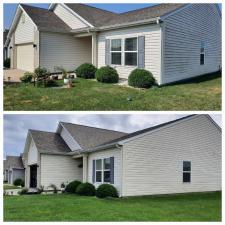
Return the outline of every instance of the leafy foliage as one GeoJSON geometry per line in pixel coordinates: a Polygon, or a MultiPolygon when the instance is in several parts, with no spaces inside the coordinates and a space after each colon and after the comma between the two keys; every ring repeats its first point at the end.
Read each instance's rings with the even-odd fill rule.
{"type": "Polygon", "coordinates": [[[94,196],[95,194],[95,186],[93,184],[86,182],[87,183],[82,183],[77,187],[76,192],[77,194],[87,196],[94,196]]]}
{"type": "Polygon", "coordinates": [[[116,70],[113,68],[109,66],[105,66],[100,68],[96,71],[96,78],[99,82],[106,83],[118,83],[119,79],[119,76],[116,70]]]}
{"type": "Polygon", "coordinates": [[[118,197],[118,193],[116,188],[112,185],[108,184],[103,184],[99,186],[96,191],[96,196],[99,198],[114,197],[118,197]]]}
{"type": "Polygon", "coordinates": [[[30,72],[25,72],[23,76],[21,77],[20,78],[21,82],[26,83],[31,83],[32,80],[34,76],[34,74],[30,72]]]}
{"type": "Polygon", "coordinates": [[[78,77],[82,78],[89,79],[95,78],[95,75],[97,68],[93,65],[89,63],[85,63],[81,65],[75,70],[75,72],[77,76],[78,77]]]}
{"type": "Polygon", "coordinates": [[[6,58],[4,61],[4,67],[6,68],[10,68],[10,58],[6,58]]]}
{"type": "Polygon", "coordinates": [[[77,187],[82,183],[79,181],[75,180],[71,182],[67,185],[66,184],[65,192],[72,193],[76,193],[76,191],[77,187]]]}
{"type": "Polygon", "coordinates": [[[24,180],[23,180],[19,178],[17,179],[12,183],[16,186],[20,186],[24,187],[24,180]]]}

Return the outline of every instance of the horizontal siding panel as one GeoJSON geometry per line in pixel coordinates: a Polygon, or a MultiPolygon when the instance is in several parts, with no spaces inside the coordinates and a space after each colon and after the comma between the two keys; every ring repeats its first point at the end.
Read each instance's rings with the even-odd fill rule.
{"type": "Polygon", "coordinates": [[[124,190],[123,192],[125,196],[140,195],[163,194],[190,192],[212,191],[221,190],[221,133],[212,123],[208,118],[203,115],[200,115],[182,122],[166,127],[147,135],[138,138],[125,144],[123,148],[124,154],[124,178],[123,183],[124,190]],[[182,183],[183,165],[183,161],[187,161],[190,160],[192,169],[191,176],[191,183],[182,183]]]}

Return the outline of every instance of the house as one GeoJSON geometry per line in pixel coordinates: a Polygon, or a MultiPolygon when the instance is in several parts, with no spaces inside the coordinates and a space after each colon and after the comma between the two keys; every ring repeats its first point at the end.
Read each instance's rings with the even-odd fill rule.
{"type": "Polygon", "coordinates": [[[207,115],[191,115],[179,119],[128,134],[116,131],[62,122],[59,122],[56,132],[49,132],[33,130],[28,130],[24,152],[25,176],[25,184],[27,188],[35,188],[42,185],[47,190],[50,184],[55,184],[59,189],[62,183],[66,184],[71,181],[76,180],[93,183],[97,187],[103,183],[109,183],[115,186],[119,192],[121,196],[130,196],[195,192],[214,191],[221,190],[221,128],[207,115]]]}
{"type": "Polygon", "coordinates": [[[6,160],[4,160],[4,167],[3,174],[4,182],[6,182],[9,184],[13,184],[14,181],[19,178],[23,180],[25,179],[25,169],[23,163],[22,156],[6,156],[6,160]]]}
{"type": "Polygon", "coordinates": [[[120,14],[114,13],[83,4],[72,3],[68,4],[57,3],[50,5],[49,9],[44,9],[21,4],[18,7],[7,38],[6,45],[9,45],[11,50],[11,68],[16,68],[33,72],[38,66],[47,68],[52,73],[59,72],[57,67],[63,67],[69,71],[74,71],[81,63],[93,63],[97,68],[107,65],[114,67],[117,71],[120,77],[127,79],[131,71],[137,68],[141,68],[151,71],[157,82],[160,85],[185,79],[217,71],[221,69],[221,12],[217,4],[161,4],[120,14]]]}

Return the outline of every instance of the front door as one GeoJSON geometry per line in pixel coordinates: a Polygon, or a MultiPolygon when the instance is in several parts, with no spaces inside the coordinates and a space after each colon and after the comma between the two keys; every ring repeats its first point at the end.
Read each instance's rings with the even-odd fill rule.
{"type": "Polygon", "coordinates": [[[37,186],[37,165],[33,165],[31,166],[30,167],[30,187],[32,188],[36,188],[37,186]]]}

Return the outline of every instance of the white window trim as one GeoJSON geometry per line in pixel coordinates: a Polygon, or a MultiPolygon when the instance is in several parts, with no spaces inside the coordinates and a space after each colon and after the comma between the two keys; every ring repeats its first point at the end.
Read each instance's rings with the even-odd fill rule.
{"type": "Polygon", "coordinates": [[[123,42],[121,38],[112,38],[114,39],[110,39],[110,65],[113,66],[122,66],[123,62],[123,58],[122,60],[123,55],[122,54],[123,50],[122,45],[123,47],[123,42]],[[111,49],[112,45],[112,41],[115,40],[120,40],[121,42],[121,50],[119,51],[113,51],[111,50],[112,48],[111,49]],[[112,53],[120,53],[121,55],[121,64],[112,64],[112,53]]]}
{"type": "Polygon", "coordinates": [[[104,159],[110,159],[110,157],[105,157],[107,158],[101,158],[95,159],[95,183],[98,184],[110,184],[110,182],[104,182],[104,172],[106,171],[110,171],[110,169],[104,169],[104,159]],[[96,177],[96,172],[101,172],[101,182],[97,181],[96,182],[97,175],[96,177]],[[101,170],[97,170],[97,160],[101,160],[101,170]]]}
{"type": "Polygon", "coordinates": [[[185,173],[189,173],[190,175],[190,182],[184,182],[183,180],[183,184],[190,184],[191,182],[191,171],[192,165],[191,161],[184,160],[182,163],[182,166],[184,167],[184,162],[190,162],[190,171],[185,171],[184,168],[183,169],[182,172],[183,170],[182,175],[182,180],[183,178],[183,174],[185,173]]]}
{"type": "Polygon", "coordinates": [[[124,66],[128,66],[137,67],[138,65],[138,49],[139,51],[138,46],[138,37],[128,37],[124,38],[124,66]],[[128,53],[136,53],[137,55],[137,65],[126,65],[125,62],[125,54],[128,53]],[[126,51],[125,49],[125,45],[126,39],[131,39],[132,38],[136,38],[137,46],[136,50],[134,51],[126,51]]]}
{"type": "Polygon", "coordinates": [[[138,44],[138,37],[140,36],[134,35],[130,36],[120,37],[106,38],[109,39],[110,39],[110,66],[112,67],[121,66],[128,67],[132,68],[131,67],[135,69],[138,68],[138,62],[139,64],[138,57],[138,51],[139,53],[138,44]],[[127,52],[128,54],[128,52],[132,53],[133,52],[137,52],[137,65],[125,65],[125,52],[127,52]],[[137,50],[135,51],[125,51],[125,39],[129,39],[127,38],[137,38],[137,50]],[[112,64],[111,57],[111,52],[116,52],[120,53],[121,52],[121,64],[112,64]],[[112,40],[116,40],[119,39],[121,40],[121,51],[115,51],[111,51],[111,42],[112,40]]]}

